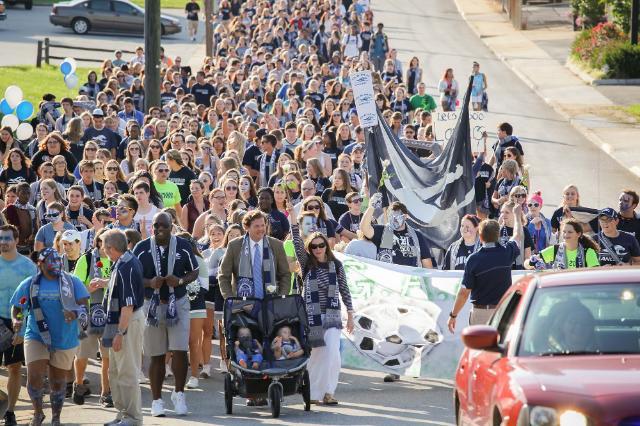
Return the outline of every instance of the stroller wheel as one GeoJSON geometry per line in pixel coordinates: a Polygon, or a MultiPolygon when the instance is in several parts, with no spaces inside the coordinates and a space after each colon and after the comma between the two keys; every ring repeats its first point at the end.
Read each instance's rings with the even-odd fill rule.
{"type": "Polygon", "coordinates": [[[269,396],[271,409],[273,418],[278,418],[280,414],[281,403],[282,397],[282,387],[278,384],[274,383],[269,386],[268,392],[269,396]]]}
{"type": "Polygon", "coordinates": [[[311,406],[310,391],[310,382],[309,373],[306,369],[303,376],[302,385],[302,390],[301,388],[304,404],[305,404],[304,409],[306,411],[310,411],[311,406]]]}
{"type": "Polygon", "coordinates": [[[225,375],[225,383],[224,387],[225,391],[225,396],[226,414],[232,414],[233,398],[233,391],[232,376],[230,372],[225,375]]]}

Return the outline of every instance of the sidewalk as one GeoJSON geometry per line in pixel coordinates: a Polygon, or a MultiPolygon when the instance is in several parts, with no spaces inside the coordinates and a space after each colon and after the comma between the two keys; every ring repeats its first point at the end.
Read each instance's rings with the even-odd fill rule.
{"type": "Polygon", "coordinates": [[[525,32],[515,30],[504,15],[486,0],[455,0],[458,9],[470,27],[492,52],[549,105],[566,119],[585,137],[601,149],[617,162],[640,178],[640,152],[637,148],[637,143],[640,139],[640,125],[618,109],[615,103],[593,86],[588,85],[564,66],[557,51],[549,52],[524,34],[525,32]]]}

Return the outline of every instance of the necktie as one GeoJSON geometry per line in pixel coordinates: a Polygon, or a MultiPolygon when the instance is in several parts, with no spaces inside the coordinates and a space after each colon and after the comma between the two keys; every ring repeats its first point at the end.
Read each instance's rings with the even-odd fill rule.
{"type": "Polygon", "coordinates": [[[259,299],[263,299],[264,295],[263,283],[262,276],[262,255],[259,244],[254,244],[254,253],[252,265],[252,270],[254,289],[254,296],[259,299]]]}

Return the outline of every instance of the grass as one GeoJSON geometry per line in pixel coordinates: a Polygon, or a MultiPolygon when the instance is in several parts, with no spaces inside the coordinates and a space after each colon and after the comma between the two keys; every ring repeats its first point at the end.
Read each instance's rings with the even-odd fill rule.
{"type": "Polygon", "coordinates": [[[635,104],[624,108],[625,112],[626,112],[633,116],[639,121],[640,121],[640,104],[635,104]]]}
{"type": "MultiPolygon", "coordinates": [[[[187,2],[186,0],[161,0],[161,8],[166,9],[184,9],[187,2]]],[[[43,5],[45,6],[60,2],[61,0],[34,0],[34,5],[43,5]]],[[[144,8],[144,0],[130,0],[134,3],[144,8]]],[[[202,4],[200,9],[204,10],[204,6],[202,4]]]]}
{"type": "MultiPolygon", "coordinates": [[[[64,97],[70,97],[74,98],[78,93],[78,87],[69,90],[64,83],[63,75],[57,66],[49,65],[43,65],[42,69],[34,66],[18,66],[0,67],[0,98],[4,96],[4,92],[7,87],[11,85],[18,85],[22,90],[24,99],[30,101],[37,110],[38,102],[42,100],[42,95],[46,93],[51,93],[56,95],[58,101],[64,97]]],[[[79,87],[86,79],[86,77],[91,68],[79,68],[75,71],[79,78],[79,87]]]]}

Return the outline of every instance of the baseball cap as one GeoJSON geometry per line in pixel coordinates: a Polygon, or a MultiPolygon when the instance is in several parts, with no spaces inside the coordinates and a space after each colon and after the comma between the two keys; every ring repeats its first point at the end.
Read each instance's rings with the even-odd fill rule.
{"type": "Polygon", "coordinates": [[[81,241],[81,235],[79,231],[75,230],[67,230],[63,232],[61,239],[61,241],[65,242],[70,242],[81,241]]]}
{"type": "Polygon", "coordinates": [[[619,217],[618,213],[612,208],[604,208],[598,212],[598,217],[604,216],[609,218],[616,219],[619,217]]]}
{"type": "Polygon", "coordinates": [[[102,109],[98,108],[97,108],[92,111],[92,116],[97,117],[104,117],[104,113],[102,109]]]}

